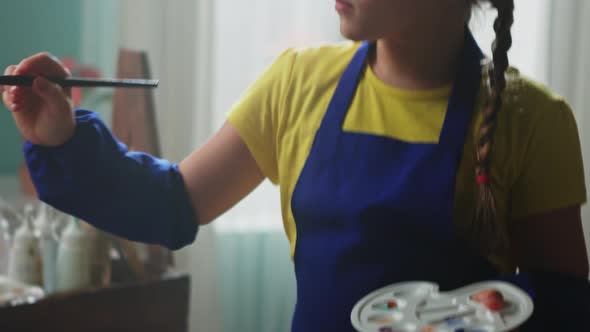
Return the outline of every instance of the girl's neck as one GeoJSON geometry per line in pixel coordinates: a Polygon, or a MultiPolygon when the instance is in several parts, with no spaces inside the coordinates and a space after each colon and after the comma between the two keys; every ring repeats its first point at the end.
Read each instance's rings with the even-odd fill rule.
{"type": "Polygon", "coordinates": [[[455,70],[464,43],[464,25],[459,28],[447,26],[446,31],[436,31],[426,34],[421,34],[420,38],[399,41],[401,40],[393,38],[383,38],[378,40],[370,61],[371,66],[376,76],[386,83],[397,88],[412,90],[429,89],[440,87],[451,84],[454,80],[455,70]]]}

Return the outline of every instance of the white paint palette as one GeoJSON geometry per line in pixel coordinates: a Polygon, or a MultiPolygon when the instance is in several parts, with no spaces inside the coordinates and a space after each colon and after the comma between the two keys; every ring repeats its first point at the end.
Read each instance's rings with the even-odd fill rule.
{"type": "Polygon", "coordinates": [[[395,284],[381,288],[369,294],[356,303],[351,313],[351,321],[356,330],[360,332],[504,332],[509,331],[523,324],[531,315],[533,311],[533,302],[525,292],[509,283],[497,281],[489,281],[472,284],[449,292],[438,292],[438,285],[427,282],[408,282],[395,284]],[[489,299],[502,299],[494,302],[489,299]]]}

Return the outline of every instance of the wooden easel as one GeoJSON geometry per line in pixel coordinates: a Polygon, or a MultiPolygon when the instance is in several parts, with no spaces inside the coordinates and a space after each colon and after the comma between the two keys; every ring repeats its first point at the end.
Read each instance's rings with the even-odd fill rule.
{"type": "MultiPolygon", "coordinates": [[[[115,89],[113,99],[113,108],[111,124],[111,130],[116,137],[128,146],[130,150],[145,152],[155,156],[161,156],[158,134],[155,115],[155,109],[152,90],[146,89],[115,89]]],[[[150,79],[151,75],[147,56],[144,52],[125,49],[120,49],[118,59],[117,77],[122,78],[133,78],[150,79]]]]}
{"type": "MultiPolygon", "coordinates": [[[[113,108],[111,124],[111,129],[114,135],[122,142],[128,146],[129,150],[145,152],[160,158],[161,154],[155,112],[153,93],[151,89],[116,89],[113,98],[113,108]]],[[[173,262],[171,252],[162,247],[153,245],[147,245],[148,260],[142,263],[136,249],[141,246],[122,239],[117,240],[127,259],[138,277],[156,277],[162,274],[173,262]]],[[[117,77],[124,78],[150,79],[151,76],[147,54],[145,52],[126,49],[120,49],[118,57],[117,77]]]]}

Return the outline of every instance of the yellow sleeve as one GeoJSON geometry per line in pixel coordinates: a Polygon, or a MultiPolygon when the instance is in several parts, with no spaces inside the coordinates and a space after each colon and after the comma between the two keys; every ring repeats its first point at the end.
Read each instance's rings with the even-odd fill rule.
{"type": "Polygon", "coordinates": [[[247,90],[233,106],[228,116],[228,120],[234,127],[247,146],[262,172],[271,182],[278,185],[279,175],[277,157],[277,129],[279,122],[279,116],[284,103],[284,96],[289,84],[290,76],[296,52],[290,49],[279,56],[247,90]]]}
{"type": "Polygon", "coordinates": [[[517,179],[512,189],[512,217],[517,218],[586,203],[586,193],[583,162],[577,125],[573,113],[569,107],[562,99],[547,106],[554,109],[537,109],[540,113],[534,124],[529,138],[520,175],[517,179]]]}

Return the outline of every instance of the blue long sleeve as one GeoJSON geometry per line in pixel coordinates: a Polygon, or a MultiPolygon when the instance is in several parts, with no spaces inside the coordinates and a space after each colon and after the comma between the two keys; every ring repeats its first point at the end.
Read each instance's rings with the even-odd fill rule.
{"type": "Polygon", "coordinates": [[[128,151],[127,147],[116,139],[105,124],[96,113],[84,110],[76,110],[77,125],[73,137],[60,147],[45,147],[25,142],[23,149],[27,165],[40,199],[58,209],[81,219],[109,233],[135,241],[162,245],[175,250],[193,242],[198,231],[198,223],[177,164],[144,153],[128,151]]]}

